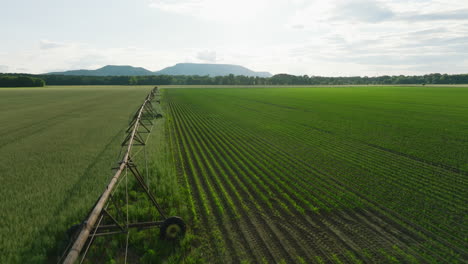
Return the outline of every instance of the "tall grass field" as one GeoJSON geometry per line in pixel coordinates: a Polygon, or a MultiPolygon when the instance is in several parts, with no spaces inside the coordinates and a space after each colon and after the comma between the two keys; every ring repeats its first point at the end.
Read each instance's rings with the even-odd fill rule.
{"type": "Polygon", "coordinates": [[[124,130],[130,117],[139,106],[150,89],[146,88],[112,87],[58,87],[54,88],[4,88],[0,89],[0,171],[0,216],[2,224],[0,226],[0,263],[41,263],[54,249],[72,223],[82,221],[109,181],[112,175],[111,168],[116,165],[124,130]]]}

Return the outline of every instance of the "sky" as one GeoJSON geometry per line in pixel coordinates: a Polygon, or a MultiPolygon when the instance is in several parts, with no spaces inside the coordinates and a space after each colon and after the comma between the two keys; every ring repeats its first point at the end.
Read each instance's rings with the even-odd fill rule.
{"type": "Polygon", "coordinates": [[[343,76],[416,75],[438,72],[451,74],[468,73],[468,0],[228,0],[0,0],[1,11],[0,20],[0,72],[42,73],[75,69],[94,69],[107,65],[130,65],[155,71],[181,62],[236,64],[258,71],[315,76],[343,76]]]}

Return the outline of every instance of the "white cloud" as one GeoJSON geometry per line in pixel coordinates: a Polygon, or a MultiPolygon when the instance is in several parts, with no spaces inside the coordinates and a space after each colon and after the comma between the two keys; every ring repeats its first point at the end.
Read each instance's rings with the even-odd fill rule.
{"type": "Polygon", "coordinates": [[[109,64],[120,65],[128,65],[144,67],[150,70],[157,70],[178,62],[181,54],[189,55],[194,54],[192,50],[177,51],[171,50],[155,50],[139,47],[121,47],[111,46],[104,49],[96,47],[88,43],[67,43],[55,48],[43,49],[39,46],[33,47],[27,50],[20,50],[16,52],[5,53],[2,57],[2,62],[8,65],[8,72],[28,72],[37,74],[51,72],[78,69],[95,69],[109,64]],[[25,71],[26,68],[31,70],[25,71]]]}
{"type": "Polygon", "coordinates": [[[368,0],[356,0],[352,1],[338,1],[332,11],[334,15],[332,19],[336,20],[355,21],[370,23],[376,23],[392,19],[395,15],[384,3],[376,1],[368,0]]]}
{"type": "MultiPolygon", "coordinates": [[[[237,0],[145,0],[141,6],[135,2],[117,1],[116,5],[125,6],[128,10],[140,8],[138,12],[128,12],[128,23],[114,27],[98,22],[112,17],[113,6],[104,4],[109,12],[99,12],[99,21],[86,21],[97,27],[87,29],[86,34],[70,34],[70,24],[65,27],[41,26],[26,36],[34,36],[37,41],[19,41],[20,37],[0,42],[1,62],[9,72],[27,68],[36,73],[82,68],[87,69],[97,68],[109,64],[127,64],[155,70],[181,62],[216,62],[239,64],[258,71],[283,72],[295,74],[322,75],[345,75],[414,74],[441,71],[456,72],[466,72],[468,39],[468,2],[457,0],[237,0]]],[[[14,17],[7,21],[2,15],[0,25],[14,25],[14,17]]],[[[84,28],[77,21],[73,20],[74,28],[84,28]]],[[[26,29],[38,23],[32,20],[26,29]]]]}
{"type": "Polygon", "coordinates": [[[411,22],[415,22],[438,21],[444,21],[463,20],[468,21],[468,9],[461,9],[459,10],[455,10],[423,13],[417,12],[406,12],[401,14],[398,18],[404,20],[411,22]]]}
{"type": "MultiPolygon", "coordinates": [[[[456,57],[460,63],[468,60],[468,51],[462,51],[468,47],[468,2],[460,1],[451,1],[453,5],[439,1],[408,1],[332,0],[327,1],[314,1],[291,17],[288,22],[290,26],[302,25],[302,31],[310,35],[301,46],[290,45],[290,56],[300,58],[304,61],[319,61],[324,63],[329,62],[336,64],[344,76],[359,69],[361,74],[372,73],[377,67],[379,72],[394,72],[399,69],[401,73],[422,73],[426,69],[437,69],[439,65],[442,72],[449,69],[448,65],[454,65],[456,57]],[[347,68],[347,64],[354,64],[353,68],[347,68]]],[[[454,67],[454,72],[460,72],[462,67],[454,67]]]]}
{"type": "Polygon", "coordinates": [[[166,12],[190,16],[205,20],[218,21],[234,24],[241,22],[251,21],[255,19],[271,5],[271,1],[265,0],[238,0],[234,1],[228,0],[153,0],[149,6],[166,12]]]}
{"type": "Polygon", "coordinates": [[[299,30],[301,30],[305,28],[305,26],[301,24],[294,24],[296,25],[291,25],[291,28],[299,30]]]}
{"type": "Polygon", "coordinates": [[[199,52],[198,51],[196,58],[204,62],[206,62],[215,63],[217,60],[217,55],[215,51],[212,51],[207,50],[199,52]]]}
{"type": "Polygon", "coordinates": [[[153,8],[161,9],[162,10],[167,12],[185,14],[195,14],[195,15],[202,9],[204,5],[204,1],[202,0],[189,0],[185,1],[171,0],[156,0],[152,2],[151,2],[149,6],[153,8]]]}
{"type": "Polygon", "coordinates": [[[55,42],[43,39],[39,41],[39,45],[40,49],[51,49],[58,48],[66,46],[66,44],[58,42],[55,42]]]}

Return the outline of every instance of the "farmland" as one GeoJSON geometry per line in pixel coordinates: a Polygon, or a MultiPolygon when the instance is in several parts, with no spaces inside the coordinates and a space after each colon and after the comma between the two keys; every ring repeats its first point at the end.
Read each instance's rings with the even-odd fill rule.
{"type": "MultiPolygon", "coordinates": [[[[0,90],[0,156],[2,160],[0,167],[1,195],[0,212],[2,225],[0,227],[0,263],[42,263],[47,255],[57,247],[56,243],[61,240],[71,224],[82,221],[107,184],[111,175],[110,168],[116,165],[124,130],[129,119],[149,91],[149,88],[109,87],[55,87],[53,88],[5,88],[0,90]]],[[[61,251],[51,253],[60,255],[61,251]]]]}
{"type": "MultiPolygon", "coordinates": [[[[466,259],[466,219],[468,160],[468,87],[396,87],[228,88],[166,88],[162,89],[161,105],[157,106],[164,118],[156,120],[145,151],[133,156],[137,164],[144,164],[148,155],[148,170],[143,172],[154,194],[168,215],[179,215],[187,221],[189,231],[178,248],[160,241],[157,229],[131,231],[129,242],[131,261],[146,263],[178,263],[183,259],[188,263],[228,262],[265,263],[461,263],[466,259]]],[[[151,87],[78,87],[17,88],[0,90],[0,155],[1,204],[0,249],[0,263],[54,263],[63,252],[65,231],[72,225],[83,220],[109,181],[116,163],[128,121],[151,87]]],[[[86,263],[123,263],[122,249],[125,245],[125,235],[121,234],[112,240],[97,239],[86,263]]],[[[148,214],[158,215],[131,180],[129,198],[135,202],[124,207],[130,211],[130,220],[146,221],[148,214]]]]}
{"type": "Polygon", "coordinates": [[[178,173],[190,197],[188,203],[193,216],[195,233],[200,237],[203,257],[210,261],[272,263],[460,263],[467,259],[466,248],[466,219],[468,159],[468,89],[459,87],[331,87],[327,88],[310,88],[180,89],[165,89],[163,96],[168,127],[178,173]]]}

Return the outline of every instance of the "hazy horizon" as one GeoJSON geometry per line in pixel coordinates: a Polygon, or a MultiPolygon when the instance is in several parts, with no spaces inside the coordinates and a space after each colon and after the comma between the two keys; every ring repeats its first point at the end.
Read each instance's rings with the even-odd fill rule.
{"type": "Polygon", "coordinates": [[[255,71],[266,71],[273,74],[284,73],[299,75],[341,76],[418,75],[437,72],[453,74],[468,73],[468,2],[449,0],[410,1],[396,0],[333,0],[329,1],[283,0],[241,0],[235,1],[207,0],[143,0],[63,1],[55,0],[33,1],[20,0],[2,2],[2,9],[6,11],[0,18],[0,28],[6,37],[0,44],[0,72],[41,73],[81,69],[96,69],[106,65],[129,65],[155,71],[180,63],[212,63],[241,65],[255,71]]]}

